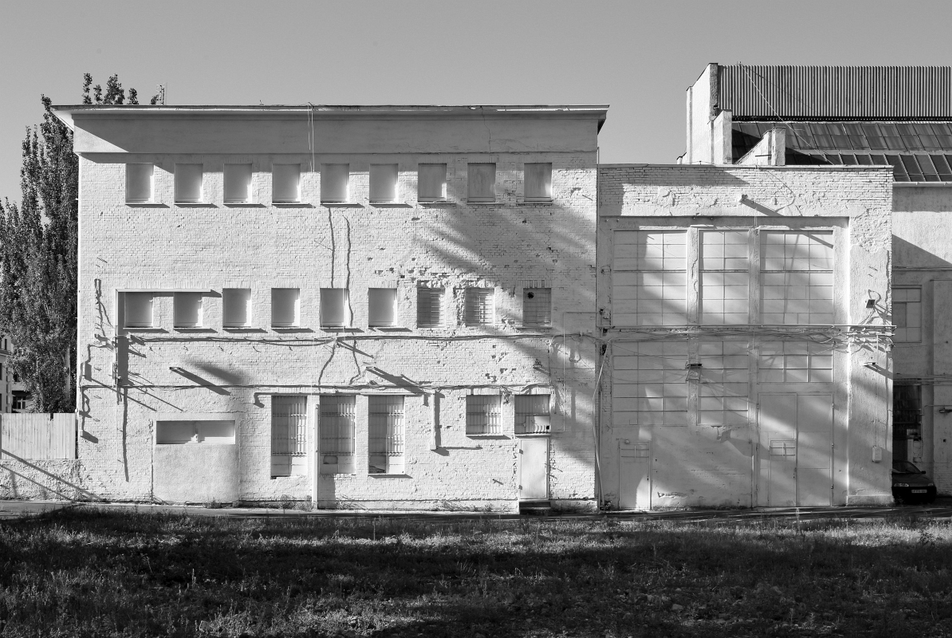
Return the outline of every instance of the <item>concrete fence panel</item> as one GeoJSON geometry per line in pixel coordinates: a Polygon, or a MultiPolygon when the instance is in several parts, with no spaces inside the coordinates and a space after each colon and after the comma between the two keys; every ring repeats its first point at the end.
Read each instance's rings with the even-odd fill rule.
{"type": "Polygon", "coordinates": [[[13,414],[0,414],[0,458],[8,459],[12,457],[19,459],[39,460],[46,459],[76,459],[76,416],[71,413],[57,413],[51,414],[35,413],[15,413],[13,414]]]}

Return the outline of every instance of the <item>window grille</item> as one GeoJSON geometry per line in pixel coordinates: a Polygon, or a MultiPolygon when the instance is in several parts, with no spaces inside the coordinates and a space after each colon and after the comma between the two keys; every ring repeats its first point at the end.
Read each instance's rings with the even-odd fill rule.
{"type": "Polygon", "coordinates": [[[223,178],[224,184],[223,203],[247,203],[251,201],[252,164],[225,164],[223,178]]]}
{"type": "Polygon", "coordinates": [[[423,202],[443,201],[446,197],[446,163],[431,163],[429,164],[419,164],[418,169],[418,201],[423,202]]]}
{"type": "Polygon", "coordinates": [[[126,164],[126,184],[125,197],[127,203],[149,203],[153,201],[153,177],[154,169],[152,164],[126,164]]]}
{"type": "Polygon", "coordinates": [[[547,202],[552,200],[552,163],[526,163],[524,166],[524,197],[526,202],[547,202]]]}
{"type": "Polygon", "coordinates": [[[699,344],[700,382],[698,393],[698,425],[712,427],[744,427],[748,426],[749,360],[748,351],[746,342],[703,342],[699,344]]]}
{"type": "Polygon", "coordinates": [[[495,202],[495,173],[496,165],[493,163],[472,163],[468,165],[468,201],[473,202],[495,202]]]}
{"type": "Polygon", "coordinates": [[[321,396],[320,417],[320,439],[321,473],[354,473],[355,424],[355,408],[356,400],[354,396],[332,396],[321,396]]]}
{"type": "Polygon", "coordinates": [[[306,396],[272,396],[272,476],[287,476],[306,473],[307,437],[306,396]]]}
{"type": "Polygon", "coordinates": [[[398,201],[398,164],[374,164],[370,166],[369,176],[370,180],[370,199],[371,203],[388,203],[398,201]]]}
{"type": "Polygon", "coordinates": [[[404,439],[405,425],[404,396],[369,396],[368,453],[368,473],[402,473],[404,469],[404,439]]]}
{"type": "Polygon", "coordinates": [[[550,406],[550,395],[546,394],[536,395],[516,395],[515,400],[515,434],[548,434],[551,430],[549,404],[550,406]]]}
{"type": "Polygon", "coordinates": [[[464,301],[465,323],[470,326],[491,325],[493,322],[493,297],[494,289],[490,288],[479,288],[471,287],[464,290],[464,301]]]}
{"type": "Polygon", "coordinates": [[[523,293],[523,323],[527,325],[547,326],[551,325],[551,288],[526,288],[523,293]]]}
{"type": "Polygon", "coordinates": [[[125,328],[149,328],[153,327],[153,294],[146,292],[126,292],[124,295],[124,320],[123,324],[125,328]]]}
{"type": "Polygon", "coordinates": [[[748,230],[739,231],[701,231],[701,257],[700,272],[701,312],[700,323],[711,325],[732,325],[749,323],[749,301],[748,230]]]}
{"type": "Polygon", "coordinates": [[[893,340],[898,343],[905,342],[920,342],[922,337],[921,329],[922,317],[921,288],[892,288],[892,295],[893,300],[892,309],[893,322],[896,328],[893,340]]]}
{"type": "Polygon", "coordinates": [[[803,383],[810,382],[831,383],[833,379],[833,356],[831,346],[808,342],[791,342],[764,343],[761,347],[758,362],[758,380],[762,383],[803,383]]]}
{"type": "Polygon", "coordinates": [[[321,168],[321,203],[344,203],[349,201],[349,195],[348,191],[349,181],[349,164],[323,164],[321,168]]]}
{"type": "Polygon", "coordinates": [[[764,324],[801,325],[834,323],[833,268],[833,240],[831,232],[796,232],[770,231],[761,233],[762,320],[764,324]]]}
{"type": "Polygon", "coordinates": [[[443,288],[417,288],[417,326],[423,328],[429,328],[440,327],[442,324],[442,312],[443,288]]]}
{"type": "Polygon", "coordinates": [[[612,319],[616,325],[682,325],[686,323],[686,233],[682,231],[622,231],[614,233],[614,254],[615,272],[612,279],[614,307],[612,319]]]}
{"type": "Polygon", "coordinates": [[[251,289],[226,288],[222,290],[223,308],[223,328],[239,328],[248,327],[251,322],[251,289]]]}
{"type": "Polygon", "coordinates": [[[296,203],[300,201],[300,164],[272,164],[272,203],[296,203]]]}
{"type": "Polygon", "coordinates": [[[203,168],[201,164],[175,164],[174,169],[174,199],[176,203],[197,203],[202,201],[202,190],[203,168]]]}
{"type": "Polygon", "coordinates": [[[466,400],[466,435],[497,434],[502,434],[501,419],[501,397],[497,395],[467,395],[466,400]]]}

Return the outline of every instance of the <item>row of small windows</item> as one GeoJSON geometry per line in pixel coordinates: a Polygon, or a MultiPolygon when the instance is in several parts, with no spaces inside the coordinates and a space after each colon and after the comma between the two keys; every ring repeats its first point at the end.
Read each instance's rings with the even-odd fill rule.
{"type": "MultiPolygon", "coordinates": [[[[208,201],[204,181],[203,164],[176,163],[174,169],[174,200],[176,204],[200,204],[208,201]]],[[[369,199],[372,204],[387,204],[402,203],[404,194],[400,192],[398,164],[371,164],[369,171],[369,199]]],[[[345,204],[353,201],[350,185],[350,164],[321,164],[321,204],[345,204]]],[[[254,204],[252,185],[252,165],[248,163],[223,165],[223,203],[228,204],[254,204]]],[[[301,164],[272,164],[272,204],[293,204],[302,202],[301,183],[301,164]]],[[[469,163],[467,167],[467,201],[473,203],[495,203],[496,167],[495,163],[469,163]]],[[[126,165],[126,202],[130,204],[154,204],[154,164],[131,163],[126,165]]],[[[417,199],[420,203],[446,201],[447,167],[446,163],[423,163],[418,165],[417,199]]],[[[552,201],[552,163],[525,163],[524,168],[524,201],[543,203],[552,201]]]]}
{"type": "MultiPolygon", "coordinates": [[[[406,412],[404,396],[370,395],[367,399],[367,474],[404,474],[406,465],[406,412]]],[[[356,472],[355,451],[357,406],[356,397],[351,395],[325,395],[320,398],[319,417],[318,465],[320,474],[352,474],[356,472]]],[[[272,399],[271,477],[307,474],[308,435],[307,398],[303,396],[276,396],[272,399]]],[[[502,397],[498,394],[466,396],[465,432],[467,436],[505,435],[502,397]]],[[[515,395],[512,431],[515,435],[550,434],[550,394],[515,395]]]]}
{"type": "MultiPolygon", "coordinates": [[[[397,288],[370,288],[367,292],[367,325],[371,328],[400,327],[405,324],[398,315],[397,288]]],[[[353,315],[349,290],[341,288],[321,288],[320,293],[320,327],[325,328],[349,328],[353,326],[353,315]]],[[[468,287],[462,289],[463,301],[462,323],[470,327],[495,324],[495,288],[468,287]]],[[[157,297],[171,294],[158,292],[124,292],[123,297],[123,327],[127,329],[149,329],[157,327],[153,303],[157,297]]],[[[252,291],[248,288],[227,288],[222,290],[222,329],[252,328],[252,291]]],[[[276,329],[302,327],[300,288],[271,288],[271,326],[276,329]]],[[[207,292],[172,292],[173,327],[177,329],[199,329],[207,327],[203,311],[207,292]]],[[[448,313],[444,310],[445,288],[417,288],[417,328],[439,328],[448,324],[448,313]]],[[[523,325],[542,327],[551,326],[551,288],[524,288],[523,293],[523,325]]]]}

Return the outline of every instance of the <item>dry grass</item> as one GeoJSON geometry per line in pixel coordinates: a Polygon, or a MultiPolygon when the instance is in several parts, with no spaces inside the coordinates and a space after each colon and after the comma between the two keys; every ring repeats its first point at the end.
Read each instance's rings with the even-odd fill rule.
{"type": "Polygon", "coordinates": [[[952,636],[952,529],[948,521],[828,521],[799,524],[765,521],[743,524],[548,520],[424,522],[395,519],[265,519],[242,521],[219,518],[107,513],[78,510],[0,525],[0,636],[600,636],[952,636]]]}

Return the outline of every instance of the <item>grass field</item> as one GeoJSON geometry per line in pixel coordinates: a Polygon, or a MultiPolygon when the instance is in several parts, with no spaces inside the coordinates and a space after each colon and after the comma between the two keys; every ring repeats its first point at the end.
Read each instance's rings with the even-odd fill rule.
{"type": "Polygon", "coordinates": [[[552,519],[453,521],[276,518],[251,520],[66,510],[40,518],[0,524],[0,636],[601,636],[952,636],[952,527],[948,521],[858,521],[713,523],[578,521],[552,519]]]}

